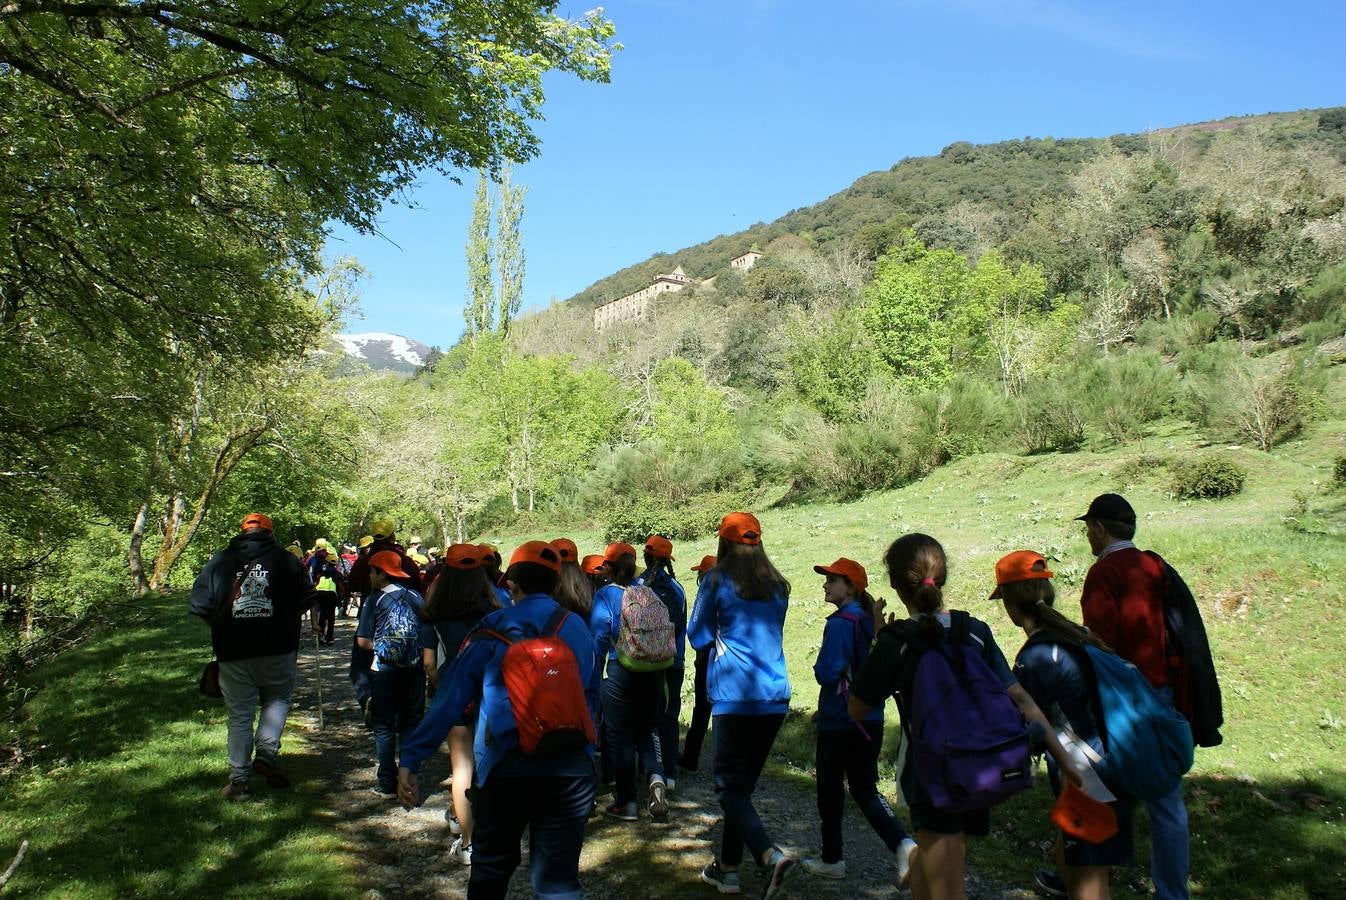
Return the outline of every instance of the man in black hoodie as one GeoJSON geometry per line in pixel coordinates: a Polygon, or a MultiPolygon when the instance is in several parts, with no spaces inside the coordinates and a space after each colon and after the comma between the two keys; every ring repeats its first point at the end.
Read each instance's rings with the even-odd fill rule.
{"type": "Polygon", "coordinates": [[[192,585],[190,611],[210,623],[214,651],[220,667],[220,683],[228,713],[227,752],[231,778],[220,794],[227,799],[244,799],[250,795],[250,775],[255,771],[276,789],[290,785],[277,763],[281,737],[297,676],[297,656],[301,618],[314,601],[314,588],[299,560],[275,542],[270,518],[257,512],[244,517],[241,533],[209,560],[192,585]]]}

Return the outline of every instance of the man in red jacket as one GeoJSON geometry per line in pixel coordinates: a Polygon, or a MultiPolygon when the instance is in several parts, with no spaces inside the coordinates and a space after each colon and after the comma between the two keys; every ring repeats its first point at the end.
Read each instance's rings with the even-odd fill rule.
{"type": "MultiPolygon", "coordinates": [[[[1097,496],[1079,521],[1084,521],[1090,547],[1097,559],[1086,575],[1081,598],[1084,624],[1123,658],[1135,665],[1167,703],[1174,703],[1173,677],[1167,657],[1164,602],[1165,573],[1162,562],[1154,555],[1143,553],[1135,546],[1136,512],[1122,496],[1110,493],[1097,496]]],[[[1147,803],[1152,838],[1151,873],[1158,900],[1185,900],[1188,896],[1188,819],[1180,784],[1171,795],[1147,803]]]]}

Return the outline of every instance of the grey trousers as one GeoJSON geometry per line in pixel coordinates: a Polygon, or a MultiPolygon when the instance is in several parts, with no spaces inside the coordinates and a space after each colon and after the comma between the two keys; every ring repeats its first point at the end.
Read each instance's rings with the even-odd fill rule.
{"type": "Polygon", "coordinates": [[[258,757],[274,760],[279,753],[280,742],[297,677],[297,658],[294,653],[250,658],[220,663],[220,683],[228,715],[227,753],[231,782],[246,782],[250,779],[254,745],[258,757]]]}

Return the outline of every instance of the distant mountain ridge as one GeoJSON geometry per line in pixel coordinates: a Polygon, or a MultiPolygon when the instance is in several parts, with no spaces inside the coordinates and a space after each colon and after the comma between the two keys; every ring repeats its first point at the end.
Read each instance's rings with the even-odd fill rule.
{"type": "Polygon", "coordinates": [[[413,372],[424,364],[431,351],[431,347],[401,335],[381,332],[365,333],[339,334],[334,340],[346,357],[362,361],[375,370],[388,370],[405,373],[413,372]]]}

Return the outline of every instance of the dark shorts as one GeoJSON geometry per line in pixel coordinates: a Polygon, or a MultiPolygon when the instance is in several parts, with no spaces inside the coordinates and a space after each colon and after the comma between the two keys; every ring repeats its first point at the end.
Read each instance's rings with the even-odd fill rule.
{"type": "Polygon", "coordinates": [[[1133,861],[1133,818],[1135,803],[1134,798],[1119,796],[1118,800],[1109,804],[1117,816],[1118,830],[1114,836],[1100,843],[1088,843],[1062,833],[1065,863],[1072,867],[1095,866],[1119,866],[1130,865],[1133,861]]]}
{"type": "Polygon", "coordinates": [[[927,831],[943,835],[964,834],[972,836],[985,836],[989,834],[989,810],[985,809],[966,812],[951,812],[939,809],[927,803],[916,803],[909,807],[913,831],[927,831]]]}

